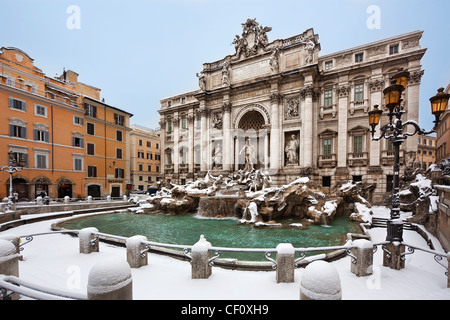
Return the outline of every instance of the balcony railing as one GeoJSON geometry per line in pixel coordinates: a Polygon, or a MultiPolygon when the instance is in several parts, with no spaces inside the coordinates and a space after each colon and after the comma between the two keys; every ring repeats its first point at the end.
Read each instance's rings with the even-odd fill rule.
{"type": "Polygon", "coordinates": [[[319,168],[334,167],[336,167],[337,163],[336,154],[329,154],[327,155],[319,155],[318,162],[318,164],[319,168]]]}
{"type": "Polygon", "coordinates": [[[358,152],[356,153],[348,153],[348,158],[347,156],[348,161],[348,165],[351,167],[358,166],[367,166],[368,162],[368,152],[358,152]]]}

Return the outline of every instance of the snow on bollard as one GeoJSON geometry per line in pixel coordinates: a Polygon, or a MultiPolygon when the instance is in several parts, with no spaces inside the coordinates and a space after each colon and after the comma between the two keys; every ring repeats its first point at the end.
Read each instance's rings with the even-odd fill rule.
{"type": "Polygon", "coordinates": [[[37,196],[39,197],[36,197],[36,205],[41,205],[42,207],[43,203],[43,198],[41,196],[37,196]]]}
{"type": "Polygon", "coordinates": [[[99,230],[93,227],[89,227],[91,228],[85,228],[79,231],[79,243],[80,253],[87,254],[91,253],[92,252],[99,252],[99,239],[97,234],[99,230]]]}
{"type": "Polygon", "coordinates": [[[128,200],[127,195],[123,195],[123,202],[127,202],[128,200]]]}
{"type": "Polygon", "coordinates": [[[126,240],[127,256],[127,261],[131,268],[138,268],[148,264],[148,256],[146,248],[146,245],[141,242],[147,241],[147,237],[138,235],[129,238],[126,240]]]}
{"type": "Polygon", "coordinates": [[[300,300],[341,300],[342,296],[341,289],[341,283],[339,275],[337,271],[330,263],[320,260],[311,263],[306,267],[302,274],[300,289],[300,300]]]}
{"type": "Polygon", "coordinates": [[[91,197],[90,194],[87,198],[88,203],[92,203],[93,201],[92,195],[91,197]]]}
{"type": "Polygon", "coordinates": [[[352,245],[355,245],[356,247],[351,249],[352,254],[356,260],[356,262],[352,257],[351,268],[351,272],[358,276],[367,276],[373,274],[373,245],[371,241],[363,239],[359,239],[352,242],[352,245]]]}
{"type": "Polygon", "coordinates": [[[105,260],[93,266],[88,275],[87,296],[89,300],[132,300],[132,278],[130,266],[127,262],[117,257],[113,257],[105,260]]]}
{"type": "Polygon", "coordinates": [[[70,205],[70,197],[69,196],[65,196],[64,199],[64,204],[68,205],[69,203],[70,205]]]}
{"type": "Polygon", "coordinates": [[[211,254],[209,250],[212,247],[210,243],[205,239],[203,235],[201,235],[199,240],[192,248],[191,252],[192,256],[191,265],[191,279],[208,279],[212,272],[212,268],[209,264],[209,259],[211,258],[211,254]]]}
{"type": "Polygon", "coordinates": [[[11,242],[15,247],[16,249],[16,253],[20,254],[20,239],[17,235],[13,234],[2,234],[1,236],[0,234],[0,239],[7,240],[11,242]]]}
{"type": "Polygon", "coordinates": [[[277,263],[276,276],[277,283],[289,283],[294,282],[295,260],[295,250],[291,243],[281,243],[276,246],[277,251],[276,261],[277,263]]]}

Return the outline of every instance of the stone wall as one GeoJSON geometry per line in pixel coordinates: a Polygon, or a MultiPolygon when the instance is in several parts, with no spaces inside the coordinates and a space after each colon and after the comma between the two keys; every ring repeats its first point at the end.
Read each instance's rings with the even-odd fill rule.
{"type": "Polygon", "coordinates": [[[450,186],[436,185],[433,187],[437,190],[439,197],[440,201],[438,207],[438,212],[434,222],[434,230],[429,230],[432,232],[434,231],[434,235],[438,238],[445,251],[450,251],[450,186]]]}

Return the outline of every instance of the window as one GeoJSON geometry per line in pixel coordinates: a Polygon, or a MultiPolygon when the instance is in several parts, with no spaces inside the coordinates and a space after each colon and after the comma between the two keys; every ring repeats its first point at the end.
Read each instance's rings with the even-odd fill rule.
{"type": "Polygon", "coordinates": [[[26,102],[24,101],[12,98],[9,98],[9,106],[10,108],[19,110],[26,111],[26,102]]]}
{"type": "MultiPolygon", "coordinates": [[[[139,181],[143,181],[143,176],[139,176],[139,181]]],[[[141,188],[142,187],[143,190],[143,186],[139,186],[141,188]]]]}
{"type": "Polygon", "coordinates": [[[122,149],[118,148],[116,150],[116,158],[121,159],[122,159],[122,149]]]}
{"type": "Polygon", "coordinates": [[[161,158],[160,154],[155,154],[155,159],[156,161],[160,161],[161,159],[161,158]]]}
{"type": "Polygon", "coordinates": [[[148,152],[147,155],[147,159],[149,160],[153,160],[153,154],[148,152]]]}
{"type": "Polygon", "coordinates": [[[182,118],[182,129],[187,129],[187,118],[183,117],[185,118],[182,118]]]}
{"type": "Polygon", "coordinates": [[[84,119],[78,116],[73,116],[73,124],[83,126],[84,124],[84,119]]]}
{"type": "Polygon", "coordinates": [[[331,185],[331,177],[329,176],[323,176],[322,179],[322,187],[330,187],[331,185]]]}
{"type": "Polygon", "coordinates": [[[391,45],[389,49],[389,53],[390,55],[395,54],[397,54],[399,51],[399,45],[397,44],[393,45],[391,45]]]}
{"type": "Polygon", "coordinates": [[[183,105],[186,101],[186,98],[184,97],[181,98],[181,102],[183,105]]]}
{"type": "Polygon", "coordinates": [[[172,132],[172,122],[170,119],[167,123],[167,132],[170,132],[168,133],[172,132]]]}
{"type": "Polygon", "coordinates": [[[95,145],[91,143],[87,143],[87,154],[90,155],[95,155],[95,145]]]}
{"type": "Polygon", "coordinates": [[[329,90],[325,90],[324,93],[324,106],[331,106],[332,104],[332,91],[330,88],[329,90]]]}
{"type": "Polygon", "coordinates": [[[363,60],[363,53],[357,53],[359,54],[355,54],[355,63],[362,62],[363,60]]]}
{"type": "Polygon", "coordinates": [[[88,166],[88,177],[97,177],[97,167],[95,166],[88,166]]]}
{"type": "Polygon", "coordinates": [[[124,178],[124,169],[122,168],[116,168],[115,171],[115,178],[124,178]]]}
{"type": "Polygon", "coordinates": [[[28,168],[28,154],[23,152],[17,152],[13,151],[13,159],[18,163],[22,162],[20,163],[24,164],[23,167],[28,168]]]}
{"type": "Polygon", "coordinates": [[[362,180],[362,176],[360,175],[354,175],[352,180],[354,181],[352,182],[361,182],[362,180]]]}
{"type": "Polygon", "coordinates": [[[142,146],[143,145],[143,141],[139,139],[138,142],[139,146],[142,146]]]}
{"type": "Polygon", "coordinates": [[[82,148],[84,148],[84,139],[80,137],[73,137],[72,140],[72,146],[82,148]]]}
{"type": "Polygon", "coordinates": [[[83,159],[80,157],[75,157],[74,160],[74,171],[83,171],[83,159]]]}
{"type": "Polygon", "coordinates": [[[152,166],[150,165],[149,164],[147,169],[149,169],[147,171],[151,172],[152,170],[152,166]]]}
{"type": "Polygon", "coordinates": [[[27,137],[27,130],[25,126],[10,124],[9,131],[9,136],[14,137],[22,138],[26,139],[27,137]]]}
{"type": "Polygon", "coordinates": [[[150,148],[151,148],[151,142],[149,141],[147,141],[147,147],[150,148]]]}
{"type": "Polygon", "coordinates": [[[91,123],[87,123],[86,130],[87,128],[87,134],[91,135],[95,135],[95,124],[91,123]]]}
{"type": "Polygon", "coordinates": [[[47,107],[38,105],[35,105],[35,115],[45,117],[47,117],[47,107]]]}
{"type": "Polygon", "coordinates": [[[117,125],[124,126],[124,121],[125,119],[123,115],[118,114],[114,114],[115,124],[117,125]]]}
{"type": "Polygon", "coordinates": [[[47,164],[47,155],[45,154],[36,154],[35,157],[35,168],[41,168],[46,169],[48,167],[47,164]]]}
{"type": "Polygon", "coordinates": [[[199,113],[196,117],[196,128],[199,129],[201,128],[201,116],[199,113]]]}
{"type": "Polygon", "coordinates": [[[363,140],[363,136],[354,136],[353,141],[353,153],[362,153],[363,151],[363,146],[362,144],[363,140]]]}
{"type": "Polygon", "coordinates": [[[96,118],[97,114],[97,107],[89,104],[85,103],[85,115],[88,116],[96,118]]]}
{"type": "Polygon", "coordinates": [[[332,153],[332,139],[330,138],[326,138],[324,139],[323,140],[323,155],[331,155],[332,153]]]}
{"type": "Polygon", "coordinates": [[[325,64],[325,70],[329,70],[333,68],[333,61],[326,61],[325,64]]]}
{"type": "Polygon", "coordinates": [[[123,135],[122,131],[117,130],[116,133],[116,140],[119,141],[123,141],[122,138],[123,140],[123,135]]]}
{"type": "Polygon", "coordinates": [[[34,136],[34,140],[36,141],[49,142],[49,132],[41,130],[35,129],[34,130],[33,134],[34,136]]]}
{"type": "Polygon", "coordinates": [[[156,143],[156,147],[154,148],[159,149],[159,143],[156,143]]]}
{"type": "Polygon", "coordinates": [[[139,164],[138,167],[139,167],[138,171],[143,171],[143,164],[139,164]]]}
{"type": "Polygon", "coordinates": [[[357,84],[356,86],[355,84],[355,88],[354,99],[356,101],[363,101],[364,99],[364,84],[357,84]]]}
{"type": "Polygon", "coordinates": [[[159,172],[160,171],[159,166],[156,166],[156,172],[159,172]]]}
{"type": "Polygon", "coordinates": [[[138,158],[144,159],[144,152],[142,151],[138,151],[137,155],[137,159],[138,158]]]}

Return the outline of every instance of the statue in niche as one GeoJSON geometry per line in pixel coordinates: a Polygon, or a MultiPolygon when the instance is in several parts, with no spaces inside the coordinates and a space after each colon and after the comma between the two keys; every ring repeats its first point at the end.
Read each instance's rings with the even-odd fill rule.
{"type": "Polygon", "coordinates": [[[305,58],[305,64],[309,64],[313,63],[313,55],[315,47],[315,45],[313,41],[310,40],[312,39],[307,39],[305,42],[306,57],[305,58]]]}
{"type": "Polygon", "coordinates": [[[213,168],[218,168],[218,166],[222,164],[222,155],[221,144],[219,141],[213,149],[212,152],[213,164],[213,168]]]}
{"type": "Polygon", "coordinates": [[[298,117],[299,115],[299,101],[296,99],[292,99],[287,102],[285,115],[285,119],[289,119],[298,117]]]}
{"type": "Polygon", "coordinates": [[[245,161],[244,162],[244,172],[249,172],[253,170],[254,166],[254,162],[256,162],[256,151],[254,147],[250,144],[250,140],[249,137],[246,137],[244,146],[239,153],[239,155],[243,153],[244,151],[244,157],[245,161]]]}
{"type": "Polygon", "coordinates": [[[199,79],[199,86],[202,91],[205,91],[206,89],[206,83],[205,76],[202,70],[199,75],[199,73],[196,74],[196,75],[199,79]]]}
{"type": "Polygon", "coordinates": [[[299,159],[298,155],[299,145],[299,139],[298,139],[296,134],[291,134],[291,138],[286,144],[285,150],[286,156],[286,164],[289,165],[298,165],[298,161],[299,159]]]}

